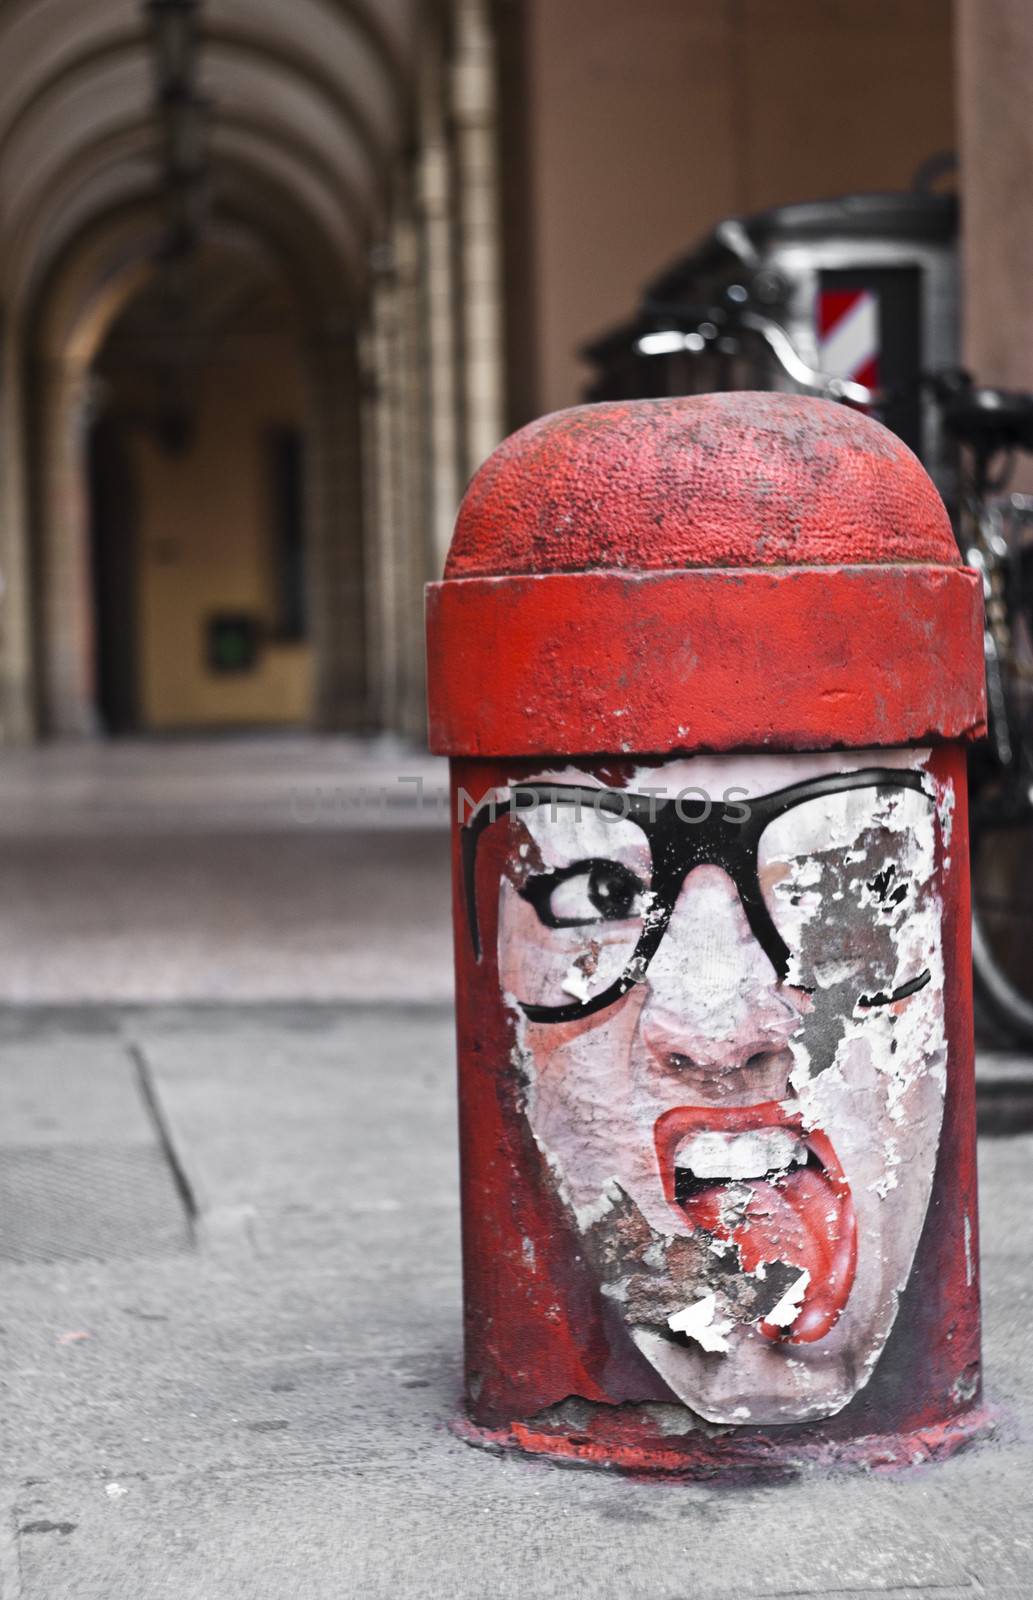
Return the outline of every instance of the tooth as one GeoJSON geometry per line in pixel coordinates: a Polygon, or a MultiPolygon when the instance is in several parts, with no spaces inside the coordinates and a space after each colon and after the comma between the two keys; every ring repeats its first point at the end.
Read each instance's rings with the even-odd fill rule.
{"type": "Polygon", "coordinates": [[[787,1128],[767,1128],[739,1134],[731,1134],[710,1130],[693,1135],[679,1147],[675,1159],[675,1166],[690,1169],[694,1177],[740,1179],[759,1177],[770,1171],[785,1171],[792,1163],[805,1164],[808,1158],[807,1146],[787,1128]]]}

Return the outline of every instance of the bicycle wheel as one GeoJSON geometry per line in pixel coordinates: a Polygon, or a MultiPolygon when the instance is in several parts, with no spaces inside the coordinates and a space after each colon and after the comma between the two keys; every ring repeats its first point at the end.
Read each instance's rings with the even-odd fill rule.
{"type": "Polygon", "coordinates": [[[1033,806],[1027,805],[1024,811],[1003,824],[974,828],[972,842],[972,951],[977,1027],[989,1044],[1033,1046],[1033,806]]]}

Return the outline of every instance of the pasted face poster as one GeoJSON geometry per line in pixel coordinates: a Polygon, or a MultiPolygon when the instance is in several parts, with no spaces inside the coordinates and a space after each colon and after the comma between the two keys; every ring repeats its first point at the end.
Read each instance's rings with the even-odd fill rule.
{"type": "Polygon", "coordinates": [[[685,1407],[713,1423],[757,1425],[827,1417],[867,1383],[892,1328],[927,1210],[942,1120],[946,1071],[937,850],[949,852],[953,792],[930,777],[920,751],[841,755],[700,757],[623,770],[615,788],[591,770],[565,765],[491,794],[464,829],[468,873],[485,829],[504,829],[507,839],[499,892],[498,969],[504,1003],[513,1015],[519,1105],[601,1293],[615,1306],[628,1337],[685,1407]]]}

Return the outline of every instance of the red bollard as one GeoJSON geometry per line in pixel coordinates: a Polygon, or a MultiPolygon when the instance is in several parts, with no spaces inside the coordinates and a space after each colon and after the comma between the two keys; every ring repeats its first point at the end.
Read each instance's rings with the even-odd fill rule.
{"type": "Polygon", "coordinates": [[[826,402],[780,394],[730,394],[580,407],[536,421],[504,442],[476,475],[461,508],[444,579],[428,592],[430,746],[452,757],[456,949],[468,1410],[458,1430],[475,1442],[587,1463],[684,1474],[788,1469],[803,1461],[900,1465],[948,1453],[987,1426],[981,1405],[965,743],[984,732],[981,600],[976,576],[960,566],[948,518],[925,471],[899,440],[870,418],[826,402]]]}

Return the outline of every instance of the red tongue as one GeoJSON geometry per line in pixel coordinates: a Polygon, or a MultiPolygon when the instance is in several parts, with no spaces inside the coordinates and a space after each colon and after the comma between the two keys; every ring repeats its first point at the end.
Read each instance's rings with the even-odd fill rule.
{"type": "Polygon", "coordinates": [[[850,1295],[856,1268],[857,1242],[856,1219],[851,1195],[831,1143],[823,1134],[811,1132],[807,1141],[822,1165],[796,1169],[775,1180],[760,1179],[717,1184],[686,1201],[681,1208],[695,1228],[703,1228],[736,1244],[744,1271],[753,1273],[761,1263],[779,1261],[807,1270],[810,1275],[798,1316],[787,1329],[764,1321],[758,1325],[765,1337],[794,1343],[811,1342],[824,1337],[836,1323],[850,1295]],[[720,1217],[730,1189],[753,1191],[740,1223],[729,1229],[720,1217]]]}

